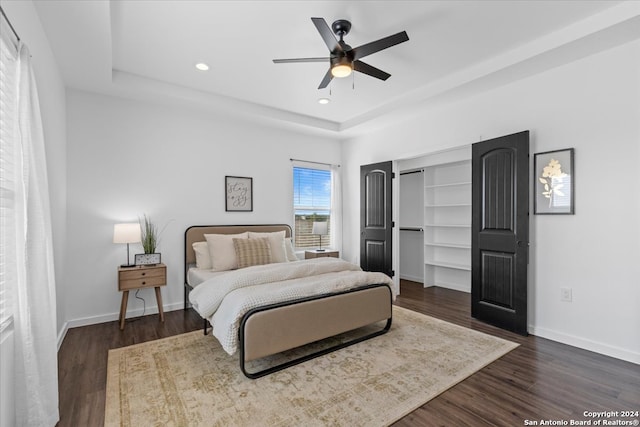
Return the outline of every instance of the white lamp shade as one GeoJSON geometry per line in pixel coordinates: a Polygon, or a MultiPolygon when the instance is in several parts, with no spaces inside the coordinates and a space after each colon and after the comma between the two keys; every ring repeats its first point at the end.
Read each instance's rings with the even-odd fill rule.
{"type": "Polygon", "coordinates": [[[326,222],[313,222],[312,233],[312,234],[321,235],[327,235],[328,233],[328,223],[326,222]]]}
{"type": "Polygon", "coordinates": [[[141,229],[139,223],[124,223],[120,224],[115,224],[114,226],[113,243],[136,243],[141,241],[141,229]]]}

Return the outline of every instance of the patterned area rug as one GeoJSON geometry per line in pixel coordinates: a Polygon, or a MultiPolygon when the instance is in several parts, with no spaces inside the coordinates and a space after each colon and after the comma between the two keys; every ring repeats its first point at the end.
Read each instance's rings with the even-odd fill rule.
{"type": "Polygon", "coordinates": [[[109,351],[108,361],[105,426],[116,426],[385,426],[397,420],[513,349],[517,344],[394,306],[392,329],[386,334],[256,380],[246,379],[239,369],[237,355],[229,356],[212,336],[205,336],[199,331],[109,351]]]}

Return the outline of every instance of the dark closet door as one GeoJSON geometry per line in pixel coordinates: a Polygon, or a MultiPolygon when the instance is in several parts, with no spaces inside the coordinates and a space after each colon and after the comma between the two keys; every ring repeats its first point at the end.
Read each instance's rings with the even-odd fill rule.
{"type": "Polygon", "coordinates": [[[473,144],[472,149],[472,317],[521,334],[527,335],[527,276],[529,228],[528,209],[529,199],[529,131],[523,132],[473,144]]]}
{"type": "Polygon", "coordinates": [[[393,278],[392,263],[392,230],[393,226],[392,215],[392,161],[361,166],[361,222],[360,262],[362,270],[382,272],[393,278]]]}

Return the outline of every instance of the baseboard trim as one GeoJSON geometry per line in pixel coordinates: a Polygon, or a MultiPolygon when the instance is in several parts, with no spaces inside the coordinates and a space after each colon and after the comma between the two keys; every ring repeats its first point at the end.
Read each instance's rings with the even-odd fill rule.
{"type": "Polygon", "coordinates": [[[58,332],[57,343],[57,351],[60,351],[61,346],[64,339],[65,338],[69,328],[69,322],[65,322],[62,327],[62,330],[58,332]]]}
{"type": "MultiPolygon", "coordinates": [[[[68,329],[78,327],[120,320],[119,319],[119,312],[115,312],[102,315],[73,319],[65,322],[63,329],[58,335],[58,351],[67,332],[68,329]]],[[[184,302],[179,302],[162,306],[165,313],[181,309],[184,309],[184,302]]],[[[143,308],[127,311],[126,318],[138,317],[143,315],[143,308]]],[[[144,312],[145,315],[151,315],[158,314],[158,310],[157,306],[147,307],[148,308],[144,312]]]]}
{"type": "Polygon", "coordinates": [[[436,282],[434,286],[449,289],[462,292],[469,293],[471,292],[470,284],[460,284],[450,283],[440,282],[436,282]]]}
{"type": "Polygon", "coordinates": [[[558,342],[568,345],[608,356],[636,364],[640,364],[640,354],[629,350],[594,341],[587,339],[544,328],[529,325],[529,333],[536,336],[558,342]]]}
{"type": "Polygon", "coordinates": [[[424,282],[424,278],[423,277],[401,274],[400,277],[400,279],[407,280],[415,282],[422,283],[424,282]]]}

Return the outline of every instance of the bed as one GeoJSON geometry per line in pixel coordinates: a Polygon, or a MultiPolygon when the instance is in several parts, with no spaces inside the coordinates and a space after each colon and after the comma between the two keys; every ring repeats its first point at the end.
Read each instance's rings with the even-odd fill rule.
{"type": "Polygon", "coordinates": [[[297,260],[287,239],[292,235],[290,226],[283,224],[277,225],[218,225],[189,227],[185,233],[185,276],[184,302],[185,310],[191,305],[204,319],[204,333],[208,330],[218,339],[227,353],[234,354],[238,350],[240,369],[246,377],[254,379],[385,333],[389,330],[392,322],[393,282],[383,273],[362,272],[359,267],[335,258],[318,258],[311,260],[297,260]],[[259,360],[351,331],[358,330],[369,327],[366,333],[307,354],[255,371],[248,370],[248,362],[259,360]],[[268,261],[258,265],[246,265],[244,245],[251,245],[250,254],[267,252],[268,261]],[[211,265],[206,264],[205,253],[200,251],[206,246],[210,251],[211,265]],[[238,265],[225,263],[233,254],[238,265]],[[285,240],[284,255],[280,245],[280,238],[285,240]],[[230,240],[235,247],[229,248],[230,240]]]}

